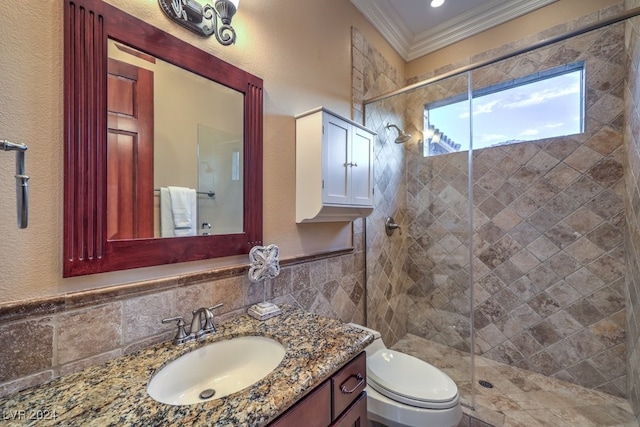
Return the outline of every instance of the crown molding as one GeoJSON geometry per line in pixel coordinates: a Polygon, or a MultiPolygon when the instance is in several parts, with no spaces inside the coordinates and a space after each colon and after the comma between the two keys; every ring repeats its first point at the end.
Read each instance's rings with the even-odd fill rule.
{"type": "Polygon", "coordinates": [[[400,16],[393,7],[385,0],[350,0],[356,7],[375,28],[400,56],[406,61],[408,57],[409,51],[414,35],[408,29],[400,16]]]}
{"type": "Polygon", "coordinates": [[[514,0],[508,1],[492,0],[477,8],[456,17],[429,30],[415,35],[413,44],[410,46],[406,60],[412,60],[457,42],[526,14],[557,1],[558,0],[514,0]]]}
{"type": "Polygon", "coordinates": [[[374,26],[378,31],[405,61],[410,61],[516,18],[557,1],[558,0],[492,0],[479,7],[469,11],[419,34],[412,34],[403,23],[402,19],[393,7],[385,0],[350,0],[356,7],[374,26]]]}

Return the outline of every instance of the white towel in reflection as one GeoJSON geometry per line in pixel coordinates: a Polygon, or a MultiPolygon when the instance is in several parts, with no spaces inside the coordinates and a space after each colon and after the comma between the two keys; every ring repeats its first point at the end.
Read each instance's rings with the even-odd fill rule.
{"type": "Polygon", "coordinates": [[[167,237],[197,235],[197,195],[195,190],[187,188],[177,187],[160,187],[160,219],[161,237],[167,237]]]}
{"type": "Polygon", "coordinates": [[[197,194],[195,189],[180,187],[168,186],[171,202],[171,209],[175,236],[182,236],[197,235],[197,194]]]}
{"type": "Polygon", "coordinates": [[[160,219],[161,237],[171,237],[175,236],[174,232],[174,228],[173,215],[171,205],[171,198],[168,187],[160,187],[160,219]]]}

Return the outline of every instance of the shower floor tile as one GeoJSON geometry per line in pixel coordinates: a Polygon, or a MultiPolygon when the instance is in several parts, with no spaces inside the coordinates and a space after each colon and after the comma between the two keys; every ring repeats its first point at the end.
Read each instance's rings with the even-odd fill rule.
{"type": "MultiPolygon", "coordinates": [[[[475,361],[475,384],[471,383],[471,359],[469,354],[408,333],[396,343],[392,348],[426,361],[446,372],[458,385],[464,414],[492,426],[499,427],[601,427],[605,426],[628,427],[639,427],[638,423],[628,402],[624,399],[535,373],[476,356],[475,361]],[[477,383],[481,380],[490,381],[494,388],[484,388],[477,383]],[[471,388],[475,389],[476,399],[475,409],[471,408],[471,388]]],[[[465,417],[460,427],[480,425],[476,421],[471,422],[465,417]]]]}

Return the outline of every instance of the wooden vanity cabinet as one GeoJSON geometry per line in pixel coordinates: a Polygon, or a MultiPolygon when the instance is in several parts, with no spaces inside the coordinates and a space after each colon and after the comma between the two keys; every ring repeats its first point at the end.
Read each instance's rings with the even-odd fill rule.
{"type": "Polygon", "coordinates": [[[283,414],[270,425],[272,427],[296,427],[300,426],[311,427],[328,427],[331,423],[331,389],[329,380],[325,382],[311,392],[283,414]]]}
{"type": "Polygon", "coordinates": [[[366,354],[362,352],[335,373],[328,379],[289,409],[273,422],[269,427],[367,427],[367,401],[364,389],[366,385],[366,354]]]}
{"type": "Polygon", "coordinates": [[[367,397],[366,392],[362,391],[358,396],[356,400],[350,408],[340,415],[340,417],[331,424],[331,427],[368,427],[367,408],[367,397]]]}

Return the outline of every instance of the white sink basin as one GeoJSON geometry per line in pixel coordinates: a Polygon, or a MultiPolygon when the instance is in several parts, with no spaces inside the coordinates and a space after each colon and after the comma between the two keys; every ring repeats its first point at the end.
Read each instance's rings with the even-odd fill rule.
{"type": "Polygon", "coordinates": [[[270,338],[259,336],[246,336],[216,342],[199,348],[186,354],[171,362],[154,374],[146,388],[151,397],[160,402],[173,405],[187,405],[223,397],[241,390],[257,382],[266,376],[278,366],[284,357],[285,349],[280,343],[270,338]]]}

